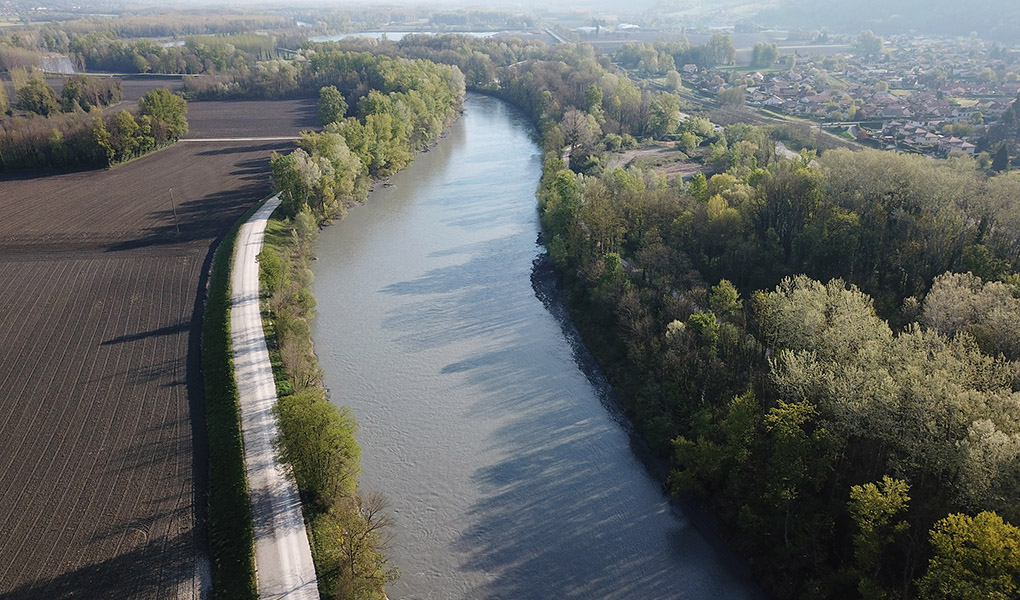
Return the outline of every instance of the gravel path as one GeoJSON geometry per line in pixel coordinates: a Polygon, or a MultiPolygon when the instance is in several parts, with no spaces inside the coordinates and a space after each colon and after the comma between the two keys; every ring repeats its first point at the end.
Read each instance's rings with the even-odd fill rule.
{"type": "Polygon", "coordinates": [[[261,599],[318,600],[317,584],[307,535],[302,516],[299,495],[293,479],[277,460],[273,442],[277,436],[277,422],[271,410],[276,401],[275,382],[264,336],[259,304],[259,275],[257,257],[262,247],[267,219],[280,203],[278,196],[265,203],[241,229],[238,236],[232,278],[231,338],[240,403],[246,467],[253,511],[256,563],[259,595],[261,599]]]}

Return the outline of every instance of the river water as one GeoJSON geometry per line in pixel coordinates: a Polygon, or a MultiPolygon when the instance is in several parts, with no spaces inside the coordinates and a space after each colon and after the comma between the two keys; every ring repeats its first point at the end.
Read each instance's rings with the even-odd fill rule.
{"type": "Polygon", "coordinates": [[[385,493],[396,521],[390,559],[403,576],[389,587],[390,598],[474,599],[619,598],[755,598],[744,577],[671,504],[633,452],[628,434],[607,396],[606,384],[583,374],[586,352],[566,326],[543,303],[541,285],[533,287],[533,263],[540,254],[535,194],[542,160],[526,119],[510,106],[489,97],[469,95],[464,114],[440,143],[385,185],[379,182],[366,205],[353,208],[345,220],[323,231],[314,268],[319,315],[312,332],[333,401],[352,407],[361,425],[362,488],[385,493]]]}

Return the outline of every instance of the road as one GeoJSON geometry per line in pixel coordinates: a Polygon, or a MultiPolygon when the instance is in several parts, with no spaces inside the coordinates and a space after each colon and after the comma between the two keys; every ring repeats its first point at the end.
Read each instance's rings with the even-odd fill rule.
{"type": "Polygon", "coordinates": [[[240,404],[247,476],[252,501],[255,541],[255,558],[260,599],[319,600],[317,583],[297,488],[292,476],[278,462],[273,443],[277,436],[277,422],[271,410],[276,401],[275,384],[263,330],[259,304],[259,275],[257,257],[262,247],[267,219],[280,202],[276,196],[263,205],[242,227],[238,235],[231,278],[232,301],[230,331],[240,404]]]}
{"type": "Polygon", "coordinates": [[[198,142],[217,143],[250,142],[273,141],[296,141],[298,138],[294,136],[276,136],[274,137],[240,137],[218,138],[182,138],[177,141],[182,142],[189,142],[193,143],[198,142]]]}

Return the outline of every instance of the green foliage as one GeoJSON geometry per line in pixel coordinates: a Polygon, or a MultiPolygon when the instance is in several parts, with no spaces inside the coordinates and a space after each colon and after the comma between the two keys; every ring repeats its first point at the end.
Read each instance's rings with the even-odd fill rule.
{"type": "Polygon", "coordinates": [[[937,523],[930,533],[934,554],[928,565],[928,570],[919,583],[919,591],[927,598],[938,600],[1003,600],[1016,597],[1020,590],[1020,530],[1004,521],[995,512],[982,512],[973,517],[963,514],[951,514],[937,523]]]}
{"type": "Polygon", "coordinates": [[[777,44],[771,43],[757,42],[752,49],[752,54],[750,66],[758,68],[770,68],[780,59],[780,53],[777,44]]]}
{"type": "Polygon", "coordinates": [[[734,319],[740,316],[742,308],[742,302],[739,297],[739,293],[729,280],[723,279],[717,285],[712,287],[709,297],[709,305],[714,313],[721,316],[726,319],[734,319]]]}
{"type": "Polygon", "coordinates": [[[992,160],[991,169],[998,172],[1006,171],[1008,168],[1008,163],[1009,157],[1008,150],[1005,143],[1004,143],[999,146],[992,160]]]}
{"type": "Polygon", "coordinates": [[[104,107],[120,102],[122,97],[121,80],[113,78],[90,77],[85,75],[72,75],[66,79],[61,94],[61,111],[70,112],[77,110],[88,112],[94,107],[104,107]]]}
{"type": "Polygon", "coordinates": [[[285,288],[289,281],[289,276],[288,267],[278,251],[273,247],[266,246],[259,254],[257,258],[259,265],[259,278],[261,285],[266,292],[271,295],[285,288]]]}
{"type": "Polygon", "coordinates": [[[58,111],[59,107],[54,91],[45,81],[40,72],[34,72],[22,86],[16,88],[16,107],[43,116],[47,116],[58,111]]]}
{"type": "Polygon", "coordinates": [[[885,550],[894,540],[894,536],[909,530],[909,524],[905,521],[892,522],[895,518],[906,510],[910,499],[908,495],[909,485],[904,481],[884,476],[880,482],[852,486],[848,508],[856,528],[853,540],[856,575],[859,579],[858,590],[863,598],[873,598],[892,597],[889,593],[876,583],[883,562],[882,557],[885,550]]]}
{"type": "MultiPolygon", "coordinates": [[[[170,101],[143,99],[143,109],[139,117],[127,111],[99,113],[100,107],[120,100],[120,80],[75,75],[68,79],[62,95],[62,105],[67,114],[51,113],[45,118],[41,116],[4,122],[0,122],[0,170],[55,167],[104,167],[139,156],[170,143],[187,130],[184,101],[165,90],[157,90],[152,97],[170,96],[170,101]],[[157,108],[163,103],[173,110],[161,111],[157,108]]],[[[25,89],[34,86],[35,76],[21,74],[25,89]]]]}
{"type": "Polygon", "coordinates": [[[152,118],[151,132],[157,146],[161,146],[167,143],[175,141],[188,132],[188,123],[186,118],[187,108],[187,102],[180,96],[176,95],[164,88],[158,88],[147,93],[139,100],[140,114],[144,116],[148,116],[152,118]]]}
{"type": "MultiPolygon", "coordinates": [[[[924,325],[950,337],[965,333],[973,338],[986,354],[993,356],[1002,355],[1011,360],[1020,360],[1020,340],[1014,333],[1020,330],[1020,301],[1015,287],[1000,281],[983,281],[981,277],[970,273],[958,274],[946,273],[936,278],[923,303],[923,309],[919,321],[924,325]]],[[[999,265],[986,256],[982,258],[983,265],[993,261],[993,266],[981,270],[996,272],[1000,277],[1004,274],[999,265]]]]}
{"type": "Polygon", "coordinates": [[[854,46],[855,51],[865,56],[873,57],[881,54],[884,44],[884,40],[880,37],[876,35],[870,30],[865,30],[858,36],[854,46]]]}
{"type": "Polygon", "coordinates": [[[281,458],[292,469],[300,487],[313,501],[328,507],[354,494],[359,473],[360,449],[355,439],[358,424],[349,409],[337,407],[324,399],[317,390],[306,390],[281,397],[274,410],[279,420],[280,432],[277,444],[281,458]]]}
{"type": "Polygon", "coordinates": [[[649,120],[649,134],[656,139],[662,139],[673,135],[680,126],[680,109],[678,97],[671,94],[660,94],[652,102],[650,108],[651,114],[649,120]]]}
{"type": "MultiPolygon", "coordinates": [[[[256,587],[251,507],[244,462],[239,409],[229,339],[229,273],[239,224],[235,224],[215,253],[211,270],[202,326],[202,374],[205,387],[206,415],[209,449],[209,535],[213,596],[217,600],[254,600],[258,596],[256,587]]],[[[240,218],[239,223],[249,219],[250,213],[240,218]]]]}
{"type": "Polygon", "coordinates": [[[707,181],[705,175],[700,171],[692,177],[687,191],[693,198],[706,203],[708,199],[707,192],[707,181]]]}
{"type": "Polygon", "coordinates": [[[385,600],[384,586],[399,577],[397,569],[388,567],[383,551],[389,546],[386,528],[392,524],[391,519],[383,512],[386,507],[385,499],[378,495],[369,495],[366,499],[356,495],[346,499],[343,506],[318,514],[311,524],[312,542],[315,548],[317,570],[329,583],[325,586],[338,598],[385,600]]]}
{"type": "MultiPolygon", "coordinates": [[[[758,557],[756,572],[776,597],[792,597],[807,591],[822,597],[881,597],[909,587],[911,560],[925,552],[916,533],[957,507],[998,512],[1015,520],[1020,432],[1011,416],[1020,410],[1020,394],[1014,393],[1016,311],[1013,283],[973,281],[940,273],[965,265],[1013,282],[1016,265],[1009,198],[1020,191],[1009,177],[985,178],[968,164],[942,163],[885,153],[828,151],[822,159],[779,160],[768,131],[731,125],[715,145],[728,172],[693,178],[685,191],[635,169],[608,171],[597,177],[573,175],[554,157],[548,157],[538,197],[553,259],[565,273],[579,326],[609,372],[638,428],[657,451],[673,450],[673,489],[699,494],[719,510],[747,553],[758,557]],[[885,315],[919,317],[930,328],[890,326],[885,315]],[[800,272],[846,276],[825,285],[806,276],[784,277],[800,272]],[[743,304],[739,292],[770,287],[743,304]],[[904,297],[913,297],[910,312],[899,313],[904,297]],[[911,481],[909,502],[901,482],[911,481]],[[850,505],[841,490],[854,489],[850,505]]],[[[679,130],[692,132],[702,124],[687,122],[679,130]]]]}
{"type": "Polygon", "coordinates": [[[326,86],[320,89],[320,95],[317,106],[320,123],[325,126],[338,121],[345,117],[348,107],[345,98],[335,86],[326,86]]]}

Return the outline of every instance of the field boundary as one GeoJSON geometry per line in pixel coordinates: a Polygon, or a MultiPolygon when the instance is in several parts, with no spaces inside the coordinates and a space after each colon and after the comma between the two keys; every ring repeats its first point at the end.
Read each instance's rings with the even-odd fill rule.
{"type": "Polygon", "coordinates": [[[210,272],[202,339],[202,369],[205,387],[209,458],[209,491],[208,508],[210,559],[212,567],[213,598],[220,600],[254,600],[257,596],[253,532],[250,497],[244,466],[244,458],[237,390],[228,327],[230,311],[230,277],[236,240],[240,227],[263,205],[264,201],[258,203],[236,222],[217,247],[210,272]]]}
{"type": "Polygon", "coordinates": [[[302,511],[302,505],[294,477],[278,458],[275,446],[279,433],[279,424],[273,409],[277,401],[276,384],[262,323],[258,256],[263,245],[268,218],[281,203],[278,195],[267,201],[241,226],[234,252],[234,267],[231,273],[231,300],[230,335],[239,400],[246,469],[254,525],[256,577],[260,598],[319,599],[316,574],[302,511]]]}

